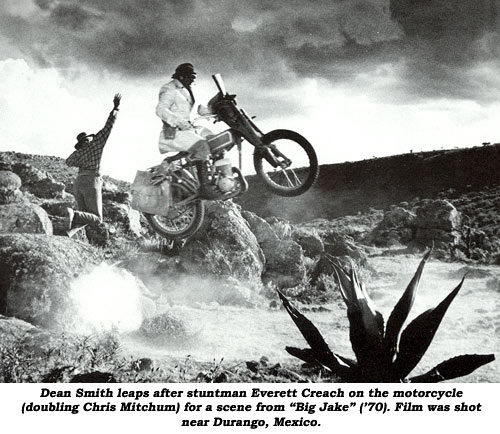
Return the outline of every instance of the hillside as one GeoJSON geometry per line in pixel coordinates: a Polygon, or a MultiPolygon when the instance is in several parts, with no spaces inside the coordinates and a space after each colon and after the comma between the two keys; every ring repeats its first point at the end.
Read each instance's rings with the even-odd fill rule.
{"type": "MultiPolygon", "coordinates": [[[[473,195],[500,185],[500,144],[479,147],[406,154],[337,164],[321,165],[318,183],[308,192],[295,198],[285,198],[277,196],[267,191],[263,183],[255,176],[247,177],[250,186],[246,194],[234,200],[245,208],[262,216],[274,216],[284,218],[293,222],[305,222],[317,218],[333,219],[342,216],[368,212],[371,208],[384,209],[404,201],[409,202],[424,198],[446,197],[450,199],[457,198],[461,195],[473,195]]],[[[49,172],[56,181],[63,182],[71,192],[72,182],[76,174],[76,169],[65,166],[63,159],[56,157],[25,154],[13,152],[0,152],[0,161],[28,163],[41,170],[49,172]]],[[[127,189],[128,183],[105,176],[123,189],[127,189]]]]}
{"type": "Polygon", "coordinates": [[[266,190],[262,182],[254,176],[249,179],[249,191],[236,201],[244,207],[262,216],[278,216],[294,222],[303,222],[318,218],[329,219],[366,212],[371,208],[386,209],[391,205],[404,201],[410,202],[418,198],[434,198],[441,194],[447,197],[481,191],[500,184],[500,144],[479,147],[406,154],[338,164],[322,165],[318,182],[308,193],[295,198],[283,198],[272,194],[266,190]]]}

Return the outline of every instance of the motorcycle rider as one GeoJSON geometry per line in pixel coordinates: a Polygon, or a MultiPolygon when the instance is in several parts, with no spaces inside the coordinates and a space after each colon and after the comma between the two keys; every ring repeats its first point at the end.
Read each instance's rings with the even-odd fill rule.
{"type": "Polygon", "coordinates": [[[164,123],[159,138],[159,147],[160,153],[173,152],[189,152],[191,159],[196,161],[200,183],[200,196],[209,199],[214,198],[214,193],[208,184],[208,158],[210,154],[210,148],[206,139],[211,133],[207,128],[197,127],[191,123],[191,119],[195,112],[200,115],[206,115],[211,113],[208,108],[196,102],[191,86],[197,77],[192,63],[183,63],[176,68],[171,81],[163,85],[159,92],[159,99],[156,109],[156,113],[164,123]]]}

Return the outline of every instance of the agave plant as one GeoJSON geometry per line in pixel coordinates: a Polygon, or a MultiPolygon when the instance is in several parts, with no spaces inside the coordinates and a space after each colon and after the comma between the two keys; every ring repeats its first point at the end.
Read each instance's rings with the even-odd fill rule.
{"type": "Polygon", "coordinates": [[[452,358],[439,364],[424,374],[407,378],[419,362],[428,348],[449,306],[461,288],[464,280],[434,308],[428,310],[418,316],[402,331],[403,326],[408,316],[412,306],[425,263],[430,255],[430,250],[424,256],[414,276],[390,315],[386,325],[381,314],[376,310],[372,301],[361,283],[353,266],[349,272],[334,263],[335,274],[346,306],[350,329],[350,339],[356,360],[333,353],[314,324],[289,303],[286,297],[278,291],[283,304],[310,347],[305,349],[286,347],[288,353],[306,362],[323,366],[346,382],[395,382],[432,383],[455,378],[469,374],[481,366],[494,360],[494,355],[463,355],[452,358]]]}

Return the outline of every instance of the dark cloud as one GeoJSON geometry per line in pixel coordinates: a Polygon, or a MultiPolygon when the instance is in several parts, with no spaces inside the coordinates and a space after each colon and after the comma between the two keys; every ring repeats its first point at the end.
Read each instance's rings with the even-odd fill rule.
{"type": "Polygon", "coordinates": [[[34,2],[40,9],[45,10],[50,10],[50,9],[56,2],[56,0],[34,0],[34,2]]]}
{"type": "Polygon", "coordinates": [[[495,60],[499,57],[499,0],[316,0],[307,2],[295,0],[258,0],[250,2],[225,0],[215,2],[207,0],[35,0],[39,13],[13,17],[6,11],[0,15],[0,30],[16,47],[38,62],[59,67],[82,63],[96,69],[147,79],[170,75],[176,64],[187,61],[195,63],[201,74],[222,71],[229,77],[245,77],[260,86],[285,86],[298,77],[322,77],[334,84],[350,84],[361,74],[370,74],[386,63],[394,65],[402,81],[393,85],[390,91],[417,97],[432,98],[438,96],[482,99],[488,95],[480,81],[470,82],[476,68],[488,61],[490,68],[500,69],[495,60]]]}
{"type": "MultiPolygon", "coordinates": [[[[303,65],[317,60],[314,50],[309,57],[308,43],[321,50],[329,48],[328,55],[338,55],[346,41],[345,34],[350,34],[357,41],[365,45],[377,40],[377,35],[386,35],[386,27],[392,25],[388,13],[383,14],[381,7],[369,6],[369,1],[355,1],[351,19],[350,8],[345,1],[326,1],[301,2],[294,0],[243,2],[224,0],[217,2],[198,0],[130,0],[109,0],[105,2],[94,0],[36,0],[41,14],[24,18],[24,27],[31,26],[34,30],[16,41],[32,52],[34,40],[45,40],[45,49],[38,55],[57,66],[65,57],[95,66],[133,75],[156,74],[167,65],[175,65],[179,59],[188,57],[210,69],[221,64],[232,73],[256,71],[264,64],[272,62],[283,70],[290,68],[299,72],[308,70],[303,65]],[[240,18],[256,25],[248,30],[233,25],[234,20],[240,18]],[[366,23],[385,21],[368,29],[366,23]],[[304,55],[302,62],[295,53],[304,55]],[[81,35],[83,29],[89,33],[81,35]],[[288,64],[288,54],[292,63],[288,64]]],[[[14,29],[7,27],[3,30],[14,37],[14,29]]]]}
{"type": "Polygon", "coordinates": [[[75,30],[84,30],[87,26],[87,25],[96,15],[89,12],[85,9],[76,4],[60,4],[55,6],[51,13],[51,19],[54,24],[75,30]]]}
{"type": "Polygon", "coordinates": [[[416,2],[409,0],[390,0],[390,12],[403,31],[405,36],[400,42],[400,55],[405,64],[402,85],[408,93],[429,98],[444,97],[452,97],[485,100],[497,100],[500,96],[500,88],[486,88],[490,83],[477,81],[474,71],[486,65],[498,74],[500,68],[498,42],[500,31],[500,0],[427,0],[416,2]]]}

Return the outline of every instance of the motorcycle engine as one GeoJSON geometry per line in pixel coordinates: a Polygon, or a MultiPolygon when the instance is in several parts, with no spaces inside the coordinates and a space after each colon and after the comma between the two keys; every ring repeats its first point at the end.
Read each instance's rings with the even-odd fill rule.
{"type": "Polygon", "coordinates": [[[220,191],[224,193],[230,192],[235,188],[236,182],[233,176],[231,162],[228,158],[223,158],[213,162],[219,176],[216,184],[220,191]]]}
{"type": "Polygon", "coordinates": [[[221,177],[218,182],[217,185],[220,190],[225,193],[228,192],[232,191],[235,186],[235,182],[234,178],[225,177],[221,177]]]}

